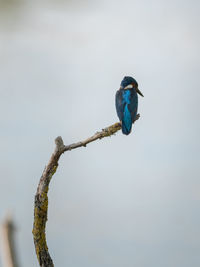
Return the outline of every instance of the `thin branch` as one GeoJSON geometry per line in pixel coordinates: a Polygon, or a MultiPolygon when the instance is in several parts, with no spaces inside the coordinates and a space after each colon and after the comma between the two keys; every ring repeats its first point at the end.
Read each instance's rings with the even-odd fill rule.
{"type": "MultiPolygon", "coordinates": [[[[60,136],[55,139],[56,148],[43,172],[43,173],[40,179],[35,197],[34,213],[33,234],[34,241],[36,253],[40,266],[45,267],[53,267],[54,265],[49,253],[46,241],[46,236],[45,231],[47,219],[48,205],[48,194],[49,184],[54,173],[55,173],[58,166],[58,162],[61,155],[65,152],[80,147],[84,147],[88,144],[99,139],[113,135],[119,130],[121,129],[121,123],[116,123],[96,133],[92,136],[80,142],[74,143],[70,145],[65,146],[61,137],[60,136]]],[[[139,113],[135,119],[138,120],[139,118],[139,113]]]]}
{"type": "Polygon", "coordinates": [[[4,221],[1,226],[1,242],[2,254],[3,266],[8,267],[15,267],[19,266],[17,262],[17,258],[14,236],[15,229],[16,229],[12,218],[10,214],[9,214],[4,221]]]}

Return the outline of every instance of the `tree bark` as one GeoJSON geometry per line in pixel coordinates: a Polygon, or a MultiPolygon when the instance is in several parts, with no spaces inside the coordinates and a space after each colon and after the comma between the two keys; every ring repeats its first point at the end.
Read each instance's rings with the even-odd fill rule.
{"type": "MultiPolygon", "coordinates": [[[[121,123],[116,123],[94,134],[94,135],[82,141],[65,146],[61,137],[60,136],[55,139],[56,148],[51,157],[47,165],[44,170],[39,182],[36,194],[35,196],[34,211],[33,235],[35,248],[38,261],[40,266],[45,267],[53,267],[54,265],[48,250],[45,231],[47,219],[48,205],[48,196],[49,184],[53,175],[56,171],[58,166],[58,162],[61,155],[65,152],[80,147],[86,147],[86,145],[96,140],[113,135],[119,130],[121,129],[121,123]]],[[[136,118],[136,120],[139,119],[139,113],[136,118]]]]}

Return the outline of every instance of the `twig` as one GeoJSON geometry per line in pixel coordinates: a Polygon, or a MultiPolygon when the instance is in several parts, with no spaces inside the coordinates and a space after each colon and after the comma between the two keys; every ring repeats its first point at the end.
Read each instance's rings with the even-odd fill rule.
{"type": "MultiPolygon", "coordinates": [[[[48,204],[48,194],[49,184],[54,173],[55,173],[58,166],[58,162],[61,155],[65,152],[80,147],[86,147],[86,145],[96,140],[113,135],[119,130],[121,129],[121,123],[116,123],[96,133],[91,137],[80,142],[74,143],[70,145],[65,146],[61,137],[60,136],[55,139],[56,148],[49,161],[47,166],[46,166],[40,179],[35,197],[34,214],[33,232],[32,230],[34,240],[35,248],[37,256],[40,266],[45,267],[53,267],[54,265],[49,253],[46,241],[46,237],[45,230],[47,218],[48,204]]],[[[139,113],[135,119],[138,120],[139,118],[139,113]]]]}
{"type": "Polygon", "coordinates": [[[9,214],[3,223],[2,222],[1,229],[1,242],[2,252],[3,266],[8,267],[18,267],[17,258],[15,247],[14,236],[15,226],[11,216],[9,214]]]}

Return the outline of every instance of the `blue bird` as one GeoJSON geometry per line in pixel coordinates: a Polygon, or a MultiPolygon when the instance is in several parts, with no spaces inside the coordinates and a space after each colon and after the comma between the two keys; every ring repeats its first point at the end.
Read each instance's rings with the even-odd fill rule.
{"type": "Polygon", "coordinates": [[[143,96],[143,95],[138,88],[138,84],[136,80],[134,78],[127,76],[125,76],[122,81],[120,87],[120,88],[116,93],[115,101],[117,114],[122,125],[122,133],[126,135],[130,133],[132,128],[132,124],[136,118],[138,105],[138,97],[137,93],[143,96]]]}

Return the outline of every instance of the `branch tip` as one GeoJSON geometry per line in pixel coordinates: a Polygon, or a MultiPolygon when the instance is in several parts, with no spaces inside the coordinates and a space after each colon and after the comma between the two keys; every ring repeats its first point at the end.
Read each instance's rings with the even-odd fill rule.
{"type": "Polygon", "coordinates": [[[61,151],[64,147],[64,144],[61,136],[59,136],[55,139],[56,149],[57,151],[61,151]]]}

